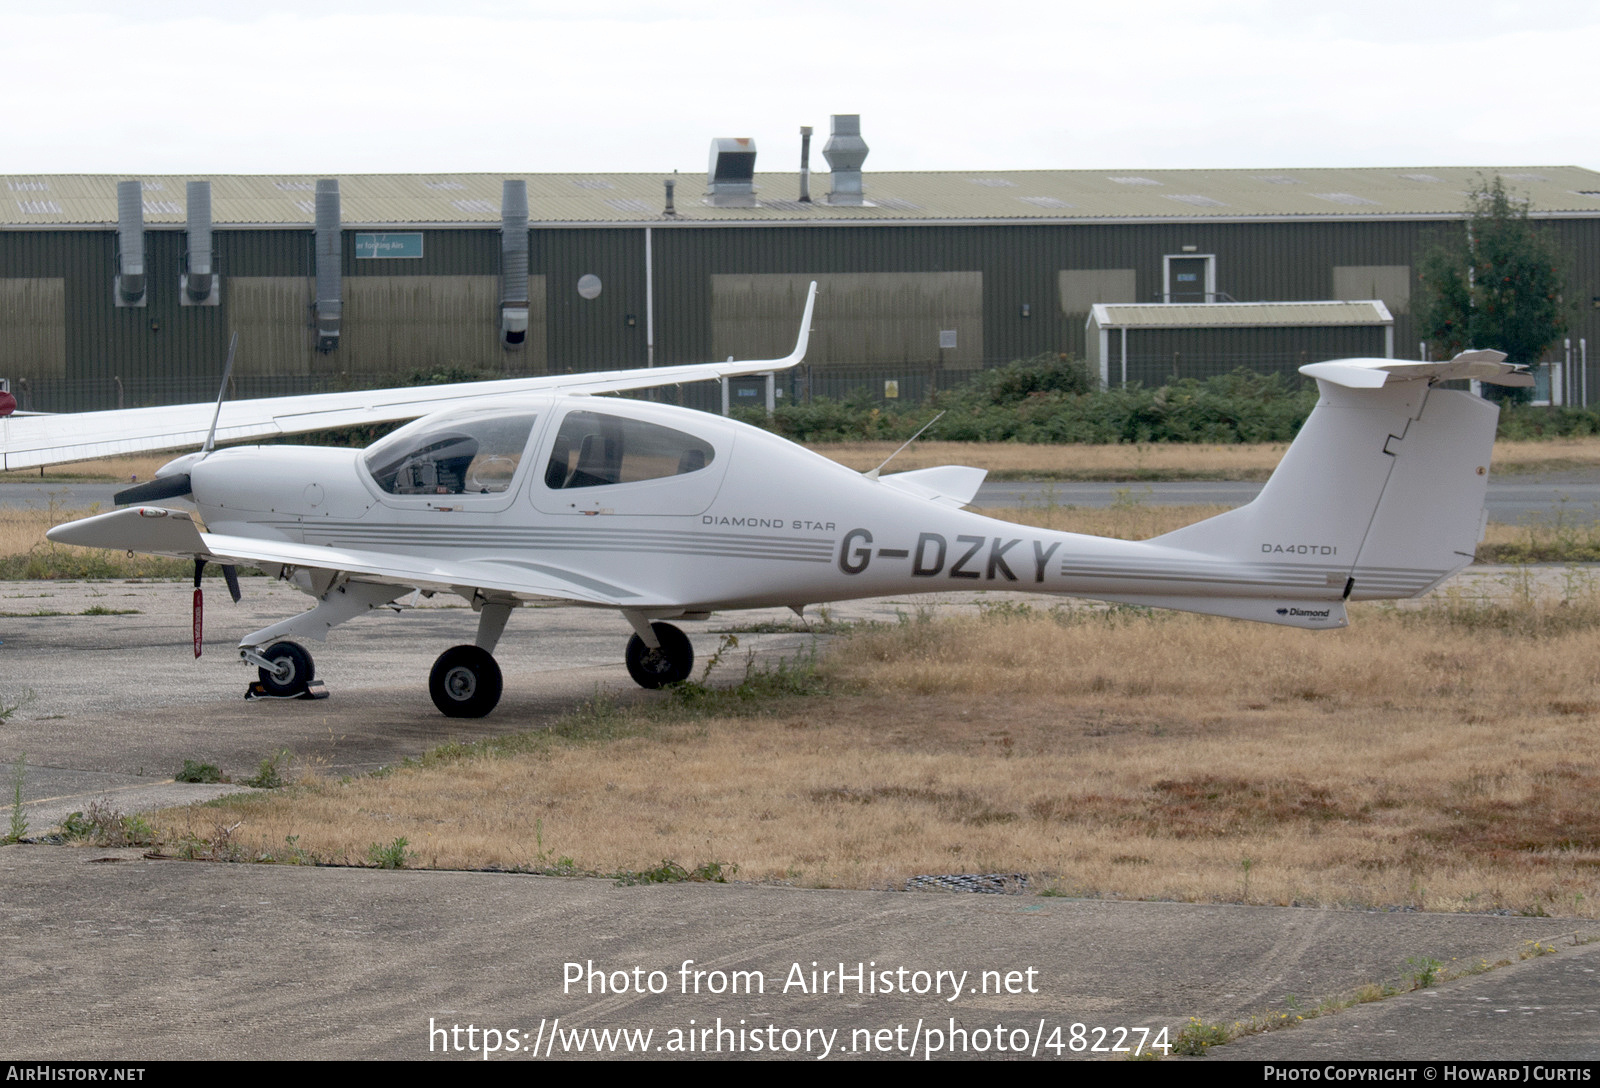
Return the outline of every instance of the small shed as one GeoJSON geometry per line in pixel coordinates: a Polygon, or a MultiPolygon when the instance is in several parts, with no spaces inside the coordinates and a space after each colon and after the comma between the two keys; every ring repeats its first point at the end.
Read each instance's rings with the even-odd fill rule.
{"type": "Polygon", "coordinates": [[[1394,319],[1382,300],[1346,301],[1173,303],[1101,303],[1093,306],[1086,324],[1086,348],[1091,367],[1098,370],[1102,385],[1161,384],[1180,378],[1204,378],[1241,368],[1292,375],[1301,365],[1333,358],[1394,357],[1394,319]]]}

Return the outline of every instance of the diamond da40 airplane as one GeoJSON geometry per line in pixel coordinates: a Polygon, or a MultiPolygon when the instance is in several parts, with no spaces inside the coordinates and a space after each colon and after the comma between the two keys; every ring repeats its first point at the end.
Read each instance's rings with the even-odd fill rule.
{"type": "Polygon", "coordinates": [[[313,678],[313,661],[299,640],[323,640],[330,628],[416,592],[459,594],[479,613],[475,640],[443,651],[430,671],[429,694],[446,716],[482,717],[499,702],[503,681],[493,653],[512,610],[531,601],[616,609],[634,630],[624,655],[631,676],[644,687],[660,687],[691,675],[693,646],[672,620],[704,620],[711,612],[954,589],[1020,590],[1169,608],[1314,629],[1343,627],[1347,601],[1416,596],[1469,562],[1483,527],[1483,501],[1498,409],[1472,393],[1436,387],[1458,377],[1523,386],[1532,380],[1497,352],[1472,352],[1438,364],[1363,358],[1302,366],[1320,384],[1321,400],[1255,502],[1142,543],[1023,527],[965,511],[985,473],[958,465],[891,474],[857,473],[763,430],[695,410],[590,394],[781,369],[803,358],[816,296],[813,284],[793,353],[776,359],[0,421],[5,468],[204,442],[203,449],[168,463],[151,482],[118,494],[124,508],[50,529],[52,541],[194,559],[225,565],[247,563],[294,584],[316,602],[308,611],[242,637],[238,648],[268,694],[299,695],[313,678]],[[364,450],[281,446],[212,448],[213,441],[409,417],[415,420],[364,450]],[[158,504],[186,498],[200,515],[158,504]]]}

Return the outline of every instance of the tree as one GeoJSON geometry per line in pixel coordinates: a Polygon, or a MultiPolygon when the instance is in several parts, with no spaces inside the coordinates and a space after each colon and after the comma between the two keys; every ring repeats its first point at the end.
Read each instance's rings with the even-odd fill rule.
{"type": "Polygon", "coordinates": [[[1416,313],[1418,331],[1430,341],[1437,358],[1448,358],[1467,348],[1490,348],[1506,352],[1509,362],[1533,365],[1566,333],[1569,323],[1566,270],[1570,260],[1549,232],[1530,221],[1528,203],[1507,192],[1500,177],[1482,183],[1469,195],[1468,214],[1460,233],[1433,247],[1423,258],[1419,272],[1421,291],[1416,313]]]}

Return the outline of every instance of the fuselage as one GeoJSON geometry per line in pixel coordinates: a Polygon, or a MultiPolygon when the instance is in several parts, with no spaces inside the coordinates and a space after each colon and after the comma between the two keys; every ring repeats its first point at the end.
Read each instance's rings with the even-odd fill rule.
{"type": "Polygon", "coordinates": [[[1202,555],[1182,549],[1043,530],[988,518],[898,489],[891,478],[871,479],[772,434],[716,416],[645,402],[608,398],[536,396],[419,420],[365,451],[279,445],[221,450],[192,467],[193,499],[214,533],[378,554],[401,554],[441,561],[538,562],[647,605],[695,611],[812,603],[884,595],[955,590],[1005,589],[1112,599],[1242,597],[1258,599],[1263,618],[1286,623],[1279,599],[1292,599],[1307,626],[1338,625],[1343,613],[1314,602],[1339,602],[1346,579],[1337,554],[1281,555],[1266,551],[1258,563],[1202,555]]]}

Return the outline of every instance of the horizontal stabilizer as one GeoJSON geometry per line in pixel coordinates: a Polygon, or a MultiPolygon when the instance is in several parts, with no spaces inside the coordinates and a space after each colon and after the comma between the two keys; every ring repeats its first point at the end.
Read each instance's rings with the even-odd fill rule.
{"type": "Polygon", "coordinates": [[[1505,353],[1491,350],[1464,351],[1448,361],[1424,362],[1387,359],[1347,359],[1308,364],[1299,368],[1304,375],[1349,388],[1361,389],[1378,388],[1390,382],[1422,380],[1435,381],[1460,380],[1476,380],[1504,386],[1532,387],[1536,382],[1525,366],[1505,363],[1505,353]]]}
{"type": "Polygon", "coordinates": [[[878,477],[879,482],[894,489],[951,507],[959,508],[971,503],[987,475],[987,470],[963,466],[939,466],[878,477]]]}

